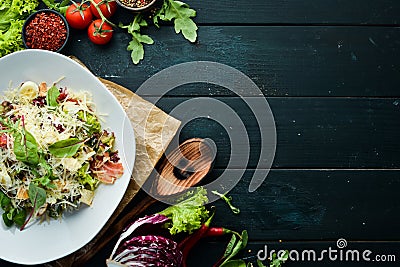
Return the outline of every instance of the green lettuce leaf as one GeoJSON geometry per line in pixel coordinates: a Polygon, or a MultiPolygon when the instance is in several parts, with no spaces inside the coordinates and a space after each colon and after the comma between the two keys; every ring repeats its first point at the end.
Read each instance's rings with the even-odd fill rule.
{"type": "Polygon", "coordinates": [[[33,12],[39,4],[39,0],[2,0],[0,3],[0,57],[15,51],[22,50],[23,48],[23,44],[21,35],[22,31],[22,27],[27,16],[33,12]]]}
{"type": "Polygon", "coordinates": [[[23,45],[21,33],[24,22],[23,20],[12,20],[10,26],[7,31],[1,31],[0,29],[0,57],[4,56],[10,53],[24,49],[23,45]]]}
{"type": "Polygon", "coordinates": [[[203,187],[199,187],[194,190],[189,192],[184,196],[184,200],[174,205],[173,205],[158,213],[169,218],[173,221],[169,226],[170,233],[174,235],[181,232],[191,233],[196,230],[199,229],[204,222],[209,216],[209,212],[204,205],[208,202],[207,191],[203,187]]]}

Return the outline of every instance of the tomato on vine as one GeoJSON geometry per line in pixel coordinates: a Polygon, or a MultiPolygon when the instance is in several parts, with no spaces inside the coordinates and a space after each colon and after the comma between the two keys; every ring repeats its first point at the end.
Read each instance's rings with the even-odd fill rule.
{"type": "Polygon", "coordinates": [[[79,29],[84,29],[91,23],[93,16],[88,4],[84,3],[83,4],[74,2],[67,8],[66,13],[66,18],[68,23],[72,28],[79,29]]]}
{"type": "Polygon", "coordinates": [[[101,18],[101,16],[98,11],[95,5],[96,3],[97,5],[104,17],[108,19],[109,18],[112,16],[113,16],[117,9],[117,4],[115,0],[92,0],[91,3],[90,8],[93,15],[98,18],[101,18]]]}
{"type": "Polygon", "coordinates": [[[103,45],[107,43],[111,40],[113,34],[113,30],[111,26],[111,25],[101,19],[97,19],[92,22],[88,28],[88,36],[90,40],[91,41],[96,44],[103,45]]]}

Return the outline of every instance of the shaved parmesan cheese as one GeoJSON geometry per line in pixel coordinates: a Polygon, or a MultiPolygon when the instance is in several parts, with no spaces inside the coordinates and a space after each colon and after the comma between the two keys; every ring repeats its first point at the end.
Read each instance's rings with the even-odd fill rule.
{"type": "Polygon", "coordinates": [[[2,162],[0,162],[0,183],[3,187],[8,188],[12,186],[12,180],[10,176],[7,171],[7,169],[4,163],[2,162]]]}

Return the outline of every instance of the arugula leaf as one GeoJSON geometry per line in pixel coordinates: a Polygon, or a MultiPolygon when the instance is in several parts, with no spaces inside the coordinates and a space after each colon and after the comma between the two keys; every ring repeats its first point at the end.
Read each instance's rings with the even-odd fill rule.
{"type": "Polygon", "coordinates": [[[132,52],[131,53],[131,57],[134,64],[138,64],[144,57],[144,49],[143,44],[149,44],[149,45],[154,43],[153,39],[147,35],[142,35],[140,31],[141,27],[145,27],[148,26],[147,22],[143,18],[141,14],[137,14],[131,24],[125,26],[120,23],[118,27],[125,28],[126,28],[131,35],[132,35],[132,39],[129,43],[127,50],[132,52]]]}
{"type": "MultiPolygon", "coordinates": [[[[153,15],[153,22],[156,27],[159,27],[159,21],[173,22],[175,31],[177,34],[182,33],[185,38],[191,42],[195,42],[197,38],[197,32],[198,28],[192,18],[196,16],[196,11],[190,8],[186,3],[175,0],[164,0],[162,7],[153,15]]],[[[143,27],[149,26],[141,14],[137,14],[134,18],[133,22],[129,25],[125,26],[120,23],[119,27],[128,29],[128,32],[132,35],[132,39],[129,43],[127,50],[131,52],[131,57],[134,64],[138,64],[144,57],[144,48],[143,44],[153,44],[154,42],[152,38],[147,35],[142,35],[140,31],[142,26],[143,27]]]]}
{"type": "Polygon", "coordinates": [[[160,10],[154,15],[153,20],[154,24],[159,28],[159,20],[166,21],[173,21],[175,30],[177,34],[181,32],[185,38],[191,42],[195,42],[197,38],[197,30],[198,28],[194,21],[190,18],[196,17],[196,11],[190,8],[187,4],[180,1],[172,0],[165,0],[160,10]]]}
{"type": "Polygon", "coordinates": [[[18,131],[14,133],[14,154],[16,155],[16,159],[27,164],[28,165],[36,166],[39,162],[38,145],[35,139],[31,133],[25,130],[23,131],[18,131]]]}
{"type": "Polygon", "coordinates": [[[57,107],[58,105],[57,98],[59,97],[60,93],[57,87],[53,85],[54,86],[50,87],[48,91],[47,90],[46,99],[47,105],[53,107],[57,107]]]}
{"type": "Polygon", "coordinates": [[[60,158],[67,157],[71,157],[76,154],[80,147],[84,141],[80,140],[77,138],[69,138],[69,139],[58,141],[54,143],[48,147],[50,153],[55,156],[60,158]]]}

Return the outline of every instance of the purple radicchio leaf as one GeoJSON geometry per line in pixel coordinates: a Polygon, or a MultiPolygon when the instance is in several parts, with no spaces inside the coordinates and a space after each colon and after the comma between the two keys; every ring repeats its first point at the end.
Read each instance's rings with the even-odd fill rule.
{"type": "Polygon", "coordinates": [[[152,225],[163,224],[171,219],[163,215],[158,214],[154,214],[154,215],[147,216],[140,218],[139,219],[135,221],[124,230],[120,236],[111,254],[110,258],[113,259],[114,255],[117,251],[121,251],[119,249],[120,245],[124,240],[131,239],[137,235],[132,234],[140,227],[147,224],[154,224],[152,225]]]}
{"type": "Polygon", "coordinates": [[[114,261],[118,262],[127,266],[135,266],[176,267],[180,266],[182,262],[182,252],[180,251],[176,242],[170,239],[160,236],[149,235],[145,236],[139,236],[125,242],[121,247],[121,252],[114,257],[114,261]]]}

